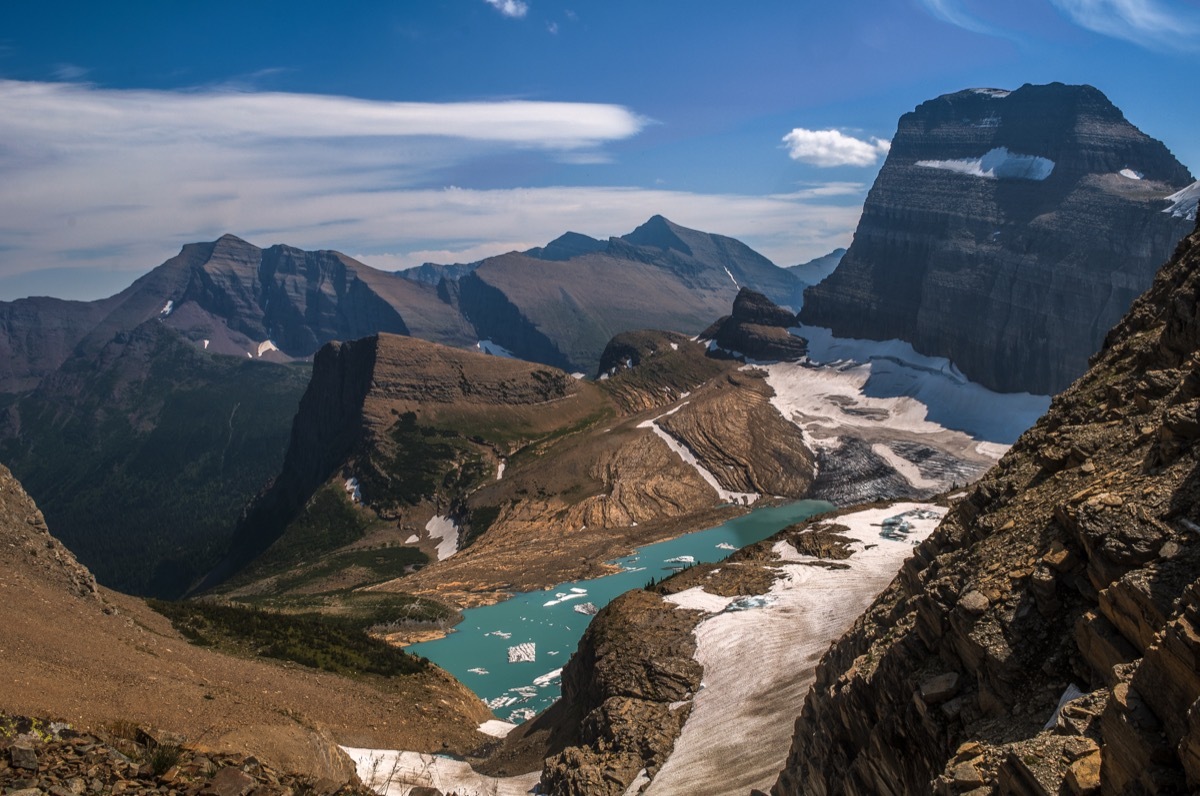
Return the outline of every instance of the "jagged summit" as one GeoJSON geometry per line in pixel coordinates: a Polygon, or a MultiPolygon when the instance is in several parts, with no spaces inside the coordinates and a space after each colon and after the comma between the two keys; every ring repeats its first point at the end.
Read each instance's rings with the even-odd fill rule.
{"type": "Polygon", "coordinates": [[[717,353],[759,360],[795,360],[807,354],[807,341],[787,331],[797,323],[796,314],[777,305],[764,295],[748,288],[742,288],[734,300],[732,314],[721,318],[701,334],[701,338],[713,341],[717,353]]]}
{"type": "Polygon", "coordinates": [[[1192,225],[1168,212],[1168,198],[1194,181],[1163,144],[1138,130],[1094,87],[1057,84],[1027,85],[1010,92],[970,89],[928,100],[901,118],[887,158],[867,198],[855,238],[835,272],[806,291],[800,320],[844,337],[906,340],[922,353],[949,358],[971,379],[997,391],[1048,394],[1061,390],[1085,370],[1087,359],[1192,225]]]}

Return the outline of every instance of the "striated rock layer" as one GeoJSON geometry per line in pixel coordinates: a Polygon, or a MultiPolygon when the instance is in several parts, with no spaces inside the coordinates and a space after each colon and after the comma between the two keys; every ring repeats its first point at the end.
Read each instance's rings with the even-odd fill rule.
{"type": "Polygon", "coordinates": [[[1179,793],[1200,788],[1200,488],[1196,442],[1200,435],[1200,232],[1192,234],[1105,342],[1089,373],[1054,401],[1048,414],[962,499],[889,588],[823,659],[796,728],[790,759],[773,789],[774,794],[961,793],[1074,794],[1179,793]]]}
{"type": "Polygon", "coordinates": [[[867,199],[853,243],[832,276],[807,290],[800,319],[844,337],[906,340],[922,353],[950,358],[970,378],[994,390],[1052,395],[1081,374],[1106,332],[1145,288],[1192,223],[1168,212],[1167,197],[1191,183],[1193,178],[1162,144],[1136,129],[1095,87],[1056,85],[1026,85],[1015,91],[967,90],[929,100],[901,118],[890,152],[867,199]]]}

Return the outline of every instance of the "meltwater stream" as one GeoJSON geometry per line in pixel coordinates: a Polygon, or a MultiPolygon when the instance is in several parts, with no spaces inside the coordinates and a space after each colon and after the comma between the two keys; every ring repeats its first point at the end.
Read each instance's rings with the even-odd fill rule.
{"type": "Polygon", "coordinates": [[[462,621],[448,637],[407,647],[407,651],[427,658],[456,676],[484,700],[500,718],[519,723],[548,707],[560,694],[560,671],[575,649],[594,612],[625,591],[644,586],[651,578],[660,579],[691,563],[716,562],[728,556],[731,551],[759,541],[792,524],[834,507],[824,501],[804,501],[758,509],[716,527],[638,549],[637,553],[614,561],[623,571],[594,579],[563,583],[543,591],[519,593],[499,604],[466,610],[462,621]]]}

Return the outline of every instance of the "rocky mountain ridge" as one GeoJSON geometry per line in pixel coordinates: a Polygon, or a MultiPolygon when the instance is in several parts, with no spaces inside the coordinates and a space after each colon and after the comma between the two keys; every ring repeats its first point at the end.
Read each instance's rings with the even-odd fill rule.
{"type": "Polygon", "coordinates": [[[1180,793],[1200,787],[1198,594],[1200,563],[1196,441],[1200,434],[1200,233],[1192,233],[1106,341],[1087,374],[1054,401],[1050,410],[968,494],[910,560],[894,583],[822,659],[814,686],[797,721],[792,753],[773,794],[912,792],[1054,794],[1180,793]]]}
{"type": "Polygon", "coordinates": [[[833,275],[806,291],[800,320],[846,337],[906,340],[922,353],[948,357],[971,379],[997,391],[1051,394],[1063,389],[1085,370],[1088,358],[1193,224],[1168,212],[1167,197],[1191,184],[1194,178],[1161,143],[1138,131],[1095,87],[1054,84],[1005,91],[977,88],[932,99],[901,118],[890,152],[868,196],[855,239],[833,275]]]}

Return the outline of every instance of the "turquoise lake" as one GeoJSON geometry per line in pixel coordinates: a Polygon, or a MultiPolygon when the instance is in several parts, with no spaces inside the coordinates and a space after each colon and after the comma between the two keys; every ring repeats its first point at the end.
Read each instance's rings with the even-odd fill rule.
{"type": "MultiPolygon", "coordinates": [[[[635,554],[614,560],[623,571],[591,580],[564,582],[550,589],[516,594],[509,601],[464,611],[463,621],[445,638],[408,646],[407,651],[426,657],[458,678],[491,706],[499,718],[519,723],[549,706],[560,696],[560,679],[556,674],[574,651],[592,617],[575,609],[588,603],[600,609],[621,593],[644,586],[651,578],[660,579],[692,562],[678,560],[689,556],[697,563],[721,561],[737,548],[758,542],[787,526],[834,507],[824,501],[803,501],[795,503],[758,509],[716,527],[641,548],[635,554]],[[533,660],[510,661],[510,649],[532,643],[533,660]]],[[[529,653],[528,646],[517,651],[529,653]]]]}

